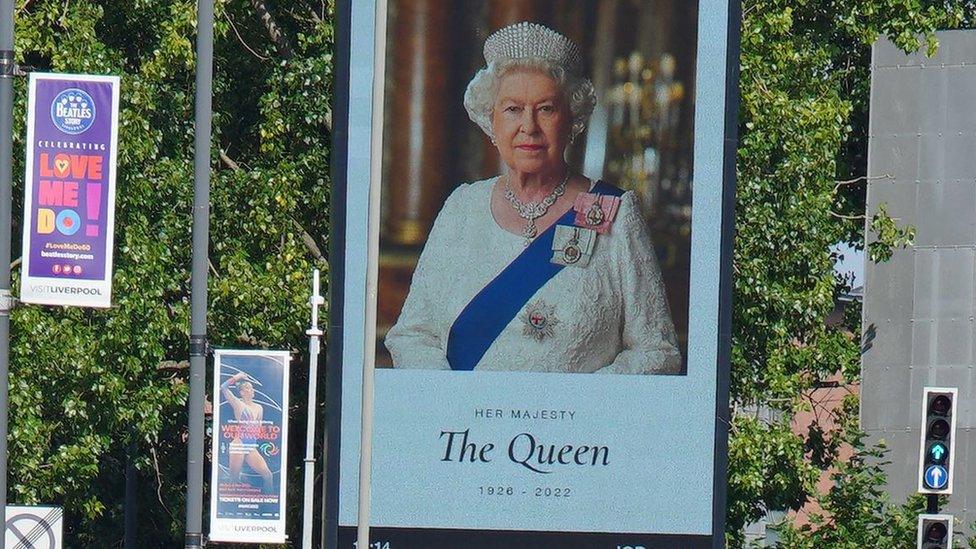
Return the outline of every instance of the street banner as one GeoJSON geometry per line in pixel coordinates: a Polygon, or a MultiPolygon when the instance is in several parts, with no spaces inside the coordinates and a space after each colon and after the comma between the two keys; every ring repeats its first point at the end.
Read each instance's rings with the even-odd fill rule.
{"type": "Polygon", "coordinates": [[[247,543],[285,543],[288,401],[289,351],[219,350],[214,352],[213,417],[210,524],[210,540],[247,543]]]}
{"type": "Polygon", "coordinates": [[[330,306],[325,546],[338,548],[425,549],[518,547],[605,548],[724,547],[732,256],[739,8],[737,0],[456,0],[448,3],[419,0],[349,0],[338,3],[330,269],[330,306]]]}
{"type": "Polygon", "coordinates": [[[120,79],[115,76],[75,75],[31,73],[29,82],[21,287],[20,300],[27,303],[108,308],[111,304],[119,95],[120,79]]]}

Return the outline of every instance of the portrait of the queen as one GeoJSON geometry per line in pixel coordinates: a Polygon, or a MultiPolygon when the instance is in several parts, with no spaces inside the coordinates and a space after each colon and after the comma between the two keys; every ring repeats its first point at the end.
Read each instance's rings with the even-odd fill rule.
{"type": "MultiPolygon", "coordinates": [[[[381,236],[379,307],[381,322],[377,361],[399,369],[639,374],[682,374],[687,334],[687,256],[689,252],[691,137],[678,135],[693,109],[678,78],[677,59],[658,44],[603,44],[582,32],[586,25],[572,25],[573,37],[553,23],[524,19],[500,25],[478,41],[477,64],[456,68],[449,58],[419,72],[395,69],[387,88],[387,115],[394,118],[385,124],[384,221],[381,236]],[[415,177],[421,181],[455,179],[444,186],[441,199],[419,204],[424,182],[413,193],[402,190],[415,177]],[[458,74],[456,90],[436,85],[448,74],[458,74]],[[428,85],[422,98],[404,99],[418,83],[428,85]],[[432,149],[410,159],[412,141],[432,149]],[[442,108],[424,110],[427,97],[442,108]]],[[[435,14],[416,14],[402,2],[395,11],[390,37],[397,41],[398,24],[417,28],[413,18],[436,18],[435,14]]],[[[438,55],[437,45],[418,44],[414,55],[438,55]]],[[[581,9],[578,17],[599,22],[600,13],[581,9]]]]}

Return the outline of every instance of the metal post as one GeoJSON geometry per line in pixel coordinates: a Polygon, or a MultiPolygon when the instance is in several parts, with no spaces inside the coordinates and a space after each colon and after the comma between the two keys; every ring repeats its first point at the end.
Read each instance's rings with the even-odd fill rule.
{"type": "Polygon", "coordinates": [[[926,513],[931,514],[939,514],[939,496],[935,494],[929,494],[927,497],[927,506],[926,513]]]}
{"type": "MultiPolygon", "coordinates": [[[[8,405],[10,313],[13,303],[10,288],[11,274],[10,270],[12,206],[11,190],[12,182],[12,131],[13,103],[12,80],[15,70],[13,44],[14,30],[13,17],[14,11],[13,0],[0,0],[0,497],[2,501],[1,509],[5,512],[7,501],[7,467],[8,405]]],[[[4,536],[0,536],[0,549],[6,548],[4,536]]]]}
{"type": "Polygon", "coordinates": [[[213,0],[198,0],[196,57],[194,152],[194,191],[192,237],[190,360],[189,431],[187,462],[187,485],[185,547],[191,549],[203,547],[202,518],[204,439],[204,413],[207,347],[206,329],[208,296],[207,292],[209,227],[210,146],[212,119],[213,27],[213,0]]]}
{"type": "Polygon", "coordinates": [[[307,413],[306,446],[304,464],[304,492],[302,548],[307,549],[312,549],[313,501],[313,491],[315,469],[314,448],[316,416],[317,371],[320,339],[323,333],[318,326],[318,307],[326,302],[320,294],[319,279],[319,269],[314,269],[313,274],[312,296],[310,296],[311,314],[311,327],[305,332],[309,337],[309,372],[307,413]]]}
{"type": "Polygon", "coordinates": [[[129,432],[130,438],[126,453],[126,462],[124,470],[124,529],[123,548],[128,549],[137,549],[137,543],[136,539],[138,523],[138,472],[135,466],[138,448],[135,432],[129,432]]]}

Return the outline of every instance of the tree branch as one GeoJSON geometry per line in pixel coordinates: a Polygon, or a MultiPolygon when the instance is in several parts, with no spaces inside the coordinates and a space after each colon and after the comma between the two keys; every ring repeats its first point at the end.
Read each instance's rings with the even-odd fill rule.
{"type": "Polygon", "coordinates": [[[159,465],[158,457],[155,445],[151,445],[150,450],[153,458],[157,487],[156,491],[158,500],[160,504],[172,520],[174,516],[165,502],[162,493],[162,474],[159,465]]]}
{"type": "Polygon", "coordinates": [[[313,238],[304,228],[301,224],[292,219],[294,227],[300,232],[301,239],[308,250],[316,260],[321,261],[325,260],[324,256],[313,238]]]}
{"type": "Polygon", "coordinates": [[[293,56],[293,52],[286,42],[282,31],[267,8],[263,0],[250,0],[251,6],[259,17],[276,49],[283,58],[288,59],[293,56]]]}
{"type": "Polygon", "coordinates": [[[238,31],[234,23],[227,12],[224,9],[223,14],[239,41],[251,54],[260,59],[264,61],[268,60],[269,58],[261,55],[258,53],[248,45],[238,31]]]}
{"type": "Polygon", "coordinates": [[[866,176],[862,176],[847,180],[835,181],[835,190],[843,186],[855,184],[861,181],[867,181],[887,179],[895,179],[891,174],[886,173],[879,176],[870,177],[866,176]]]}
{"type": "Polygon", "coordinates": [[[234,171],[238,171],[241,169],[239,165],[235,161],[228,157],[223,149],[219,149],[219,157],[222,162],[228,167],[234,171]]]}
{"type": "Polygon", "coordinates": [[[841,219],[850,220],[866,220],[868,216],[864,215],[846,215],[837,213],[833,211],[829,211],[830,215],[841,219]]]}
{"type": "Polygon", "coordinates": [[[313,20],[314,20],[316,24],[319,24],[323,22],[323,20],[315,10],[311,7],[308,7],[309,11],[313,20]]]}

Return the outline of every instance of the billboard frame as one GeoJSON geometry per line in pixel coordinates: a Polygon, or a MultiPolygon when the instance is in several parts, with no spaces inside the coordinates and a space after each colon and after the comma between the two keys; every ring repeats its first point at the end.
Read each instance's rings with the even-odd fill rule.
{"type": "MultiPolygon", "coordinates": [[[[346,245],[349,151],[351,44],[353,0],[336,0],[336,60],[334,76],[331,172],[329,319],[326,398],[327,428],[324,442],[326,450],[322,521],[322,542],[324,547],[338,547],[339,511],[339,471],[343,397],[342,380],[344,341],[346,329],[344,322],[347,249],[346,245]]],[[[728,0],[723,129],[721,171],[722,175],[718,294],[717,298],[718,336],[716,351],[715,421],[713,455],[712,522],[710,545],[715,548],[724,547],[727,490],[728,440],[730,421],[729,395],[731,348],[732,264],[735,197],[735,163],[738,141],[739,68],[741,9],[741,0],[728,0]]],[[[669,547],[680,542],[675,536],[659,535],[660,542],[669,547]]],[[[443,529],[446,536],[453,531],[443,529]]]]}

